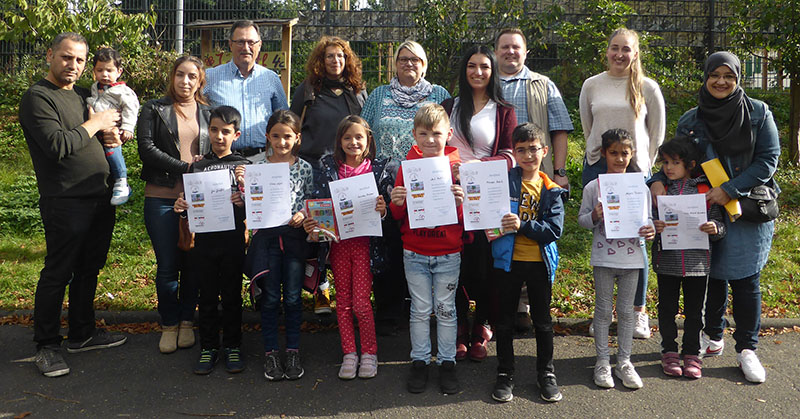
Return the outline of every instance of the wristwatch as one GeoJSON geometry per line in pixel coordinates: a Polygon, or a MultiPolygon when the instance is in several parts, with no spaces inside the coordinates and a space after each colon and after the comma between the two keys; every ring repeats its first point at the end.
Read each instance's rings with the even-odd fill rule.
{"type": "Polygon", "coordinates": [[[561,167],[563,168],[556,169],[555,168],[554,173],[559,176],[566,177],[567,173],[565,168],[561,167]]]}

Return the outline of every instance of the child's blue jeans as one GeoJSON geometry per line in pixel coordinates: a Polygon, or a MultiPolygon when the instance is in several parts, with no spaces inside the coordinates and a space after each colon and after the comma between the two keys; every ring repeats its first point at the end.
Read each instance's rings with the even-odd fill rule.
{"type": "Polygon", "coordinates": [[[110,168],[111,177],[112,179],[127,178],[127,169],[123,154],[122,153],[122,146],[112,148],[104,147],[105,155],[110,168]]]}

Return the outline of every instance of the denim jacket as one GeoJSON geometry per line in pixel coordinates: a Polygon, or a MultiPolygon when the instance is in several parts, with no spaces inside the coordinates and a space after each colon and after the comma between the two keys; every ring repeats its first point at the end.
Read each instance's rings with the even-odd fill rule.
{"type": "MultiPolygon", "coordinates": [[[[492,254],[495,268],[510,272],[516,234],[522,234],[529,238],[538,242],[551,284],[553,283],[559,260],[559,255],[556,242],[562,235],[565,210],[562,197],[567,191],[556,184],[541,171],[540,175],[544,181],[540,197],[540,208],[535,220],[521,222],[519,231],[515,234],[508,234],[500,237],[492,242],[492,254]]],[[[514,167],[509,172],[509,189],[511,204],[510,212],[517,214],[521,194],[522,172],[521,167],[514,167]]]]}

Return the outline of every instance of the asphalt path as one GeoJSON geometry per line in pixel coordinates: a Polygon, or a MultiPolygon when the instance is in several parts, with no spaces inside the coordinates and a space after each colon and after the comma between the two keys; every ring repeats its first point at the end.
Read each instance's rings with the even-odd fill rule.
{"type": "Polygon", "coordinates": [[[600,389],[592,383],[592,369],[595,359],[593,339],[583,334],[555,337],[555,367],[564,400],[550,405],[539,398],[535,377],[535,340],[530,334],[516,338],[517,367],[515,397],[510,403],[498,404],[491,399],[496,367],[495,343],[489,343],[489,358],[482,363],[462,362],[456,367],[463,390],[458,394],[446,396],[439,392],[437,370],[432,368],[427,392],[413,395],[404,390],[410,347],[407,329],[394,337],[379,337],[379,373],[375,379],[343,381],[336,378],[341,357],[338,332],[334,330],[302,335],[301,346],[305,375],[298,381],[267,382],[263,375],[263,351],[259,332],[245,332],[242,349],[247,363],[245,372],[229,375],[221,362],[210,376],[196,376],[190,371],[200,352],[197,346],[164,356],[157,351],[159,333],[131,334],[122,347],[65,355],[72,373],[58,378],[44,378],[32,363],[21,361],[33,355],[32,329],[23,325],[0,325],[0,418],[22,417],[45,418],[97,417],[174,418],[201,417],[325,417],[329,416],[410,417],[549,417],[637,417],[660,418],[697,417],[800,418],[800,332],[762,337],[758,353],[767,371],[767,382],[756,386],[745,381],[737,366],[732,337],[726,333],[724,355],[706,360],[701,380],[666,377],[661,371],[659,336],[634,342],[632,359],[645,385],[635,392],[624,388],[618,379],[614,389],[600,389]]]}

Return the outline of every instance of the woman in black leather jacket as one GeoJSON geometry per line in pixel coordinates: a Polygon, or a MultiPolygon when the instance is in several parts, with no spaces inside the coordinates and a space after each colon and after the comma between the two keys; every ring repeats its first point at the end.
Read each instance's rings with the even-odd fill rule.
{"type": "Polygon", "coordinates": [[[183,56],[176,60],[170,73],[166,97],[150,101],[143,106],[137,124],[138,149],[142,164],[141,178],[146,181],[144,211],[145,224],[156,256],[157,268],[155,280],[158,300],[158,311],[161,318],[162,332],[159,348],[162,353],[174,352],[178,347],[190,347],[194,345],[193,320],[198,294],[197,284],[188,277],[178,276],[185,255],[177,248],[179,217],[173,210],[174,201],[183,190],[182,174],[190,172],[190,167],[196,156],[202,156],[210,151],[208,132],[210,109],[202,94],[205,83],[205,73],[202,61],[193,56],[183,56]]]}

